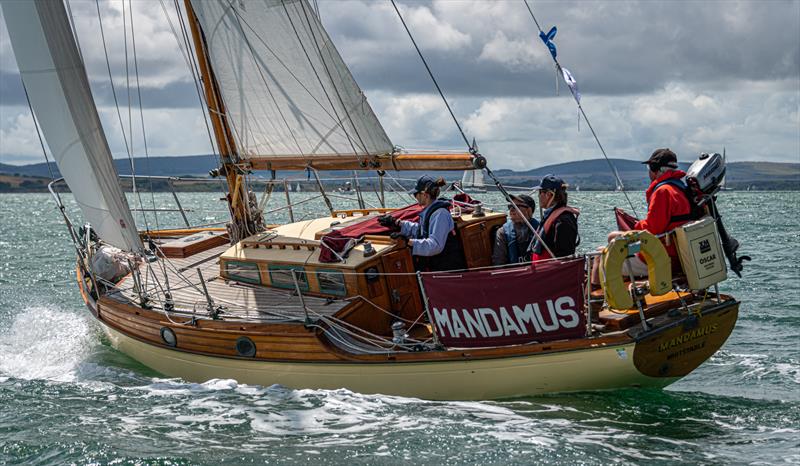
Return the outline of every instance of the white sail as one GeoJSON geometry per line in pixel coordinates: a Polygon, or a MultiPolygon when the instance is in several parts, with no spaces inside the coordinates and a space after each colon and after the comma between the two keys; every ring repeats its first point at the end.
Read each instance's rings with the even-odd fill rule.
{"type": "Polygon", "coordinates": [[[473,170],[474,175],[473,176],[473,186],[477,188],[483,189],[485,188],[485,184],[484,173],[483,169],[473,170]]]}
{"type": "Polygon", "coordinates": [[[236,0],[192,0],[191,4],[198,18],[214,73],[222,94],[227,118],[234,130],[234,139],[243,158],[258,157],[276,158],[281,156],[304,157],[313,160],[315,156],[338,156],[362,159],[366,156],[391,153],[393,146],[315,13],[306,0],[266,0],[259,2],[244,2],[236,0]]]}
{"type": "Polygon", "coordinates": [[[28,1],[0,0],[11,43],[23,81],[29,95],[34,112],[57,164],[84,216],[103,240],[124,250],[135,251],[143,247],[128,205],[120,186],[110,152],[91,93],[88,80],[68,20],[62,1],[28,1]]]}

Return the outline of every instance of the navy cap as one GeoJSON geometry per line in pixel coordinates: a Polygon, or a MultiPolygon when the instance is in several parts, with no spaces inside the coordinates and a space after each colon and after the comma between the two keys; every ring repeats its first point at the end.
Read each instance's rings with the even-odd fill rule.
{"type": "Polygon", "coordinates": [[[431,176],[427,175],[421,175],[418,179],[414,188],[408,192],[411,194],[416,194],[420,192],[425,192],[429,190],[431,186],[435,186],[436,182],[431,176]]]}
{"type": "Polygon", "coordinates": [[[548,174],[543,177],[539,185],[533,188],[535,190],[546,190],[555,191],[567,187],[562,179],[552,174],[548,174]]]}

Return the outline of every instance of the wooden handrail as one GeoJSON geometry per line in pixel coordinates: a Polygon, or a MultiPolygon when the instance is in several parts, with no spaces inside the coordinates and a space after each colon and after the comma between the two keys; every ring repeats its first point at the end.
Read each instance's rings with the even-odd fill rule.
{"type": "Polygon", "coordinates": [[[337,218],[343,214],[348,217],[352,216],[357,213],[359,213],[365,216],[371,213],[384,213],[391,212],[397,210],[396,208],[379,208],[352,209],[334,210],[331,214],[332,218],[337,218]]]}

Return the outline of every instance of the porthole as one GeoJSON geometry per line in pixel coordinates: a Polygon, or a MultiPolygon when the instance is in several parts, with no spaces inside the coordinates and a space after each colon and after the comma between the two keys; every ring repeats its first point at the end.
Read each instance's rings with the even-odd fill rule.
{"type": "Polygon", "coordinates": [[[175,347],[177,344],[177,338],[173,330],[167,327],[162,327],[160,330],[160,334],[163,342],[171,347],[175,347]]]}
{"type": "Polygon", "coordinates": [[[241,356],[248,357],[254,357],[256,353],[256,347],[253,341],[249,337],[241,336],[236,341],[236,349],[237,353],[241,356]]]}

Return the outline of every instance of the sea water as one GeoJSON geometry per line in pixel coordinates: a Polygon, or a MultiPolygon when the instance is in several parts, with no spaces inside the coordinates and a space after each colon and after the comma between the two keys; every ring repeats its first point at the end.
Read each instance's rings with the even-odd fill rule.
{"type": "MultiPolygon", "coordinates": [[[[729,231],[743,243],[739,252],[752,256],[741,278],[731,277],[720,289],[742,301],[738,325],[721,351],[684,379],[664,390],[635,389],[545,396],[500,401],[446,402],[354,393],[347,390],[300,390],[239,384],[233,380],[212,380],[199,384],[162,376],[111,348],[82,303],[74,282],[74,255],[67,231],[50,197],[42,194],[0,194],[0,464],[436,464],[737,464],[800,463],[800,192],[723,192],[719,203],[729,231]]],[[[621,193],[571,193],[571,203],[580,208],[581,251],[600,245],[614,224],[611,206],[628,206],[621,193]]],[[[228,215],[218,193],[181,194],[191,223],[220,223],[228,215]]],[[[174,209],[170,194],[131,196],[132,207],[174,209]]],[[[147,227],[179,226],[183,220],[176,212],[147,213],[147,227]]],[[[321,198],[294,208],[296,221],[326,212],[321,198]]],[[[505,201],[495,193],[480,195],[487,203],[504,210],[505,201]]],[[[643,193],[629,193],[639,214],[644,210],[643,193]]],[[[79,220],[76,205],[68,195],[63,197],[69,214],[79,220]]],[[[270,213],[268,222],[287,221],[287,210],[270,213]]],[[[335,199],[343,207],[355,208],[354,196],[335,199]]],[[[410,201],[398,195],[388,199],[396,206],[410,201]]],[[[376,206],[377,196],[367,192],[365,202],[376,206]]],[[[297,193],[293,200],[307,199],[316,193],[297,193]]],[[[267,210],[281,206],[275,195],[267,210]]],[[[142,228],[146,221],[139,213],[136,218],[142,228]]]]}

